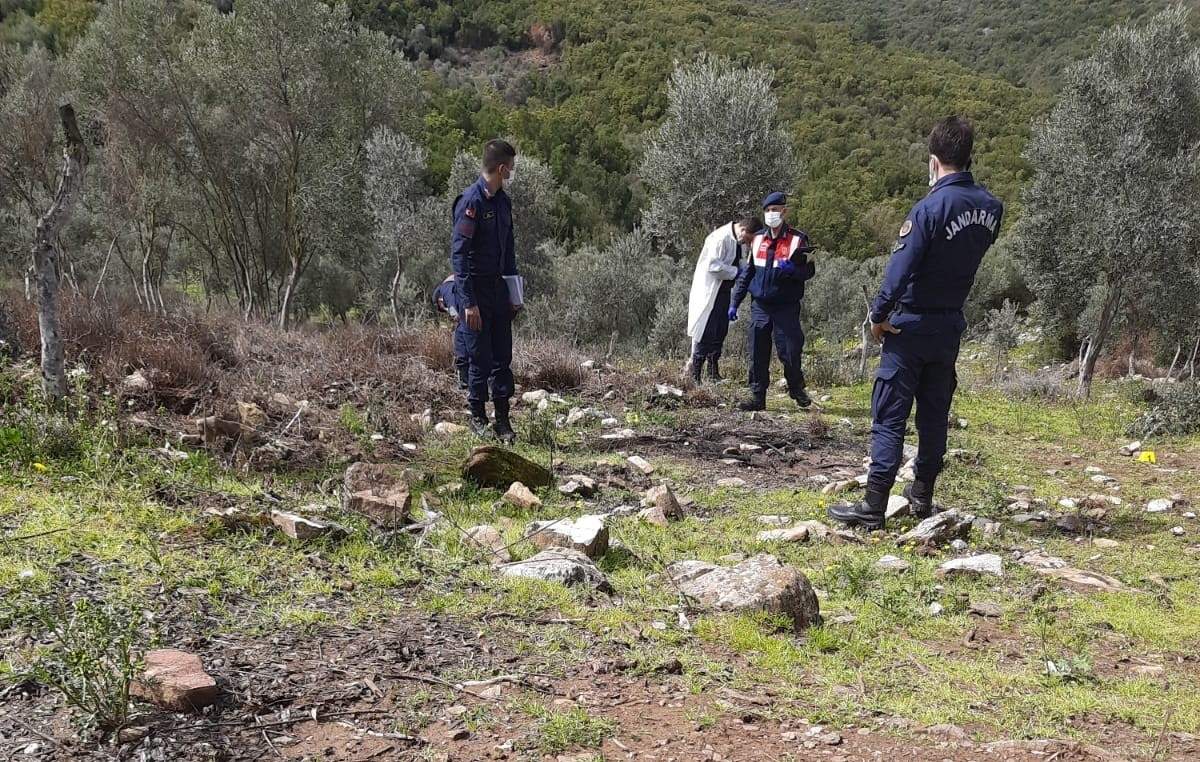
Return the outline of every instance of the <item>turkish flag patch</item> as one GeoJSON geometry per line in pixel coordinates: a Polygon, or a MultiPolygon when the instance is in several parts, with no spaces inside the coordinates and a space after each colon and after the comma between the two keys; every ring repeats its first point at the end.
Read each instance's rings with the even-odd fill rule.
{"type": "Polygon", "coordinates": [[[464,213],[468,218],[475,219],[476,213],[473,208],[468,206],[464,209],[464,213]]]}

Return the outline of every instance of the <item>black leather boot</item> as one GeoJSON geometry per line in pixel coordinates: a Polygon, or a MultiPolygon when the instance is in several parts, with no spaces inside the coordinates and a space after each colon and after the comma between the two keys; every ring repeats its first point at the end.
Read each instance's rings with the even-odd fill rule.
{"type": "Polygon", "coordinates": [[[486,411],[485,403],[481,402],[470,402],[470,414],[469,428],[475,434],[482,437],[488,435],[490,428],[490,423],[486,411]]]}
{"type": "Polygon", "coordinates": [[[791,395],[793,399],[800,408],[805,409],[809,408],[813,402],[811,398],[807,393],[805,389],[801,388],[795,393],[791,395]]]}
{"type": "Polygon", "coordinates": [[[708,369],[707,380],[713,383],[718,383],[724,380],[719,371],[719,356],[713,355],[708,358],[708,369]]]}
{"type": "Polygon", "coordinates": [[[924,480],[918,477],[913,483],[905,486],[902,492],[903,496],[909,500],[912,515],[920,519],[930,518],[935,512],[935,505],[933,500],[934,480],[924,480]]]}
{"type": "Polygon", "coordinates": [[[737,403],[737,409],[744,411],[760,411],[765,410],[766,406],[765,397],[765,393],[755,393],[749,398],[737,403]]]}
{"type": "Polygon", "coordinates": [[[698,386],[701,384],[702,370],[705,358],[697,355],[692,357],[691,373],[691,377],[694,384],[698,386]]]}
{"type": "Polygon", "coordinates": [[[840,503],[828,506],[827,513],[829,518],[852,527],[856,526],[871,530],[882,530],[884,526],[888,492],[868,489],[863,499],[855,503],[840,503]]]}
{"type": "Polygon", "coordinates": [[[510,445],[515,441],[515,434],[510,421],[510,403],[508,399],[498,399],[494,401],[495,415],[495,422],[493,429],[497,437],[503,444],[510,445]]]}

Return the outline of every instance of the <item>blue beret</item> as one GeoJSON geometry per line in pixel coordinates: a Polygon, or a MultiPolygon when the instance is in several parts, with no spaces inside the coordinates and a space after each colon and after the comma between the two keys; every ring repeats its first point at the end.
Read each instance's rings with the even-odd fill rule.
{"type": "Polygon", "coordinates": [[[764,209],[770,206],[777,205],[786,205],[786,196],[781,192],[773,192],[766,197],[763,202],[763,207],[764,209]]]}

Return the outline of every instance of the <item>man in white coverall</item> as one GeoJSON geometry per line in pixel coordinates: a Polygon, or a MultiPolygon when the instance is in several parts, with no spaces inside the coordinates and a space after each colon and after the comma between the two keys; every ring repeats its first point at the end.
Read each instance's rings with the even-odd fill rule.
{"type": "Polygon", "coordinates": [[[744,218],[735,222],[722,225],[707,236],[697,262],[690,291],[687,330],[693,346],[691,372],[693,382],[701,383],[703,364],[708,361],[708,380],[720,381],[719,361],[729,325],[728,313],[732,289],[741,264],[741,245],[749,243],[760,223],[752,218],[744,218]]]}

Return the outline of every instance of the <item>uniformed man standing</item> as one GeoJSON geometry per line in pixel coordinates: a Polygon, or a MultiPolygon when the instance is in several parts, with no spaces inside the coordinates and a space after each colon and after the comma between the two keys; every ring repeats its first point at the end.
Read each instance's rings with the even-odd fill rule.
{"type": "Polygon", "coordinates": [[[509,413],[514,384],[511,368],[512,352],[512,317],[521,307],[512,303],[504,276],[517,276],[511,201],[504,189],[515,176],[516,149],[504,140],[491,140],[484,148],[482,158],[482,176],[463,192],[455,205],[451,251],[458,304],[468,356],[468,397],[471,429],[480,436],[488,431],[490,424],[486,410],[489,392],[494,404],[495,419],[493,431],[502,442],[511,443],[514,438],[509,413]]]}
{"type": "Polygon", "coordinates": [[[455,292],[455,276],[451,274],[435,288],[431,296],[431,300],[435,309],[450,316],[454,326],[454,342],[455,358],[454,363],[458,377],[460,389],[466,390],[468,386],[468,378],[469,358],[466,346],[465,330],[459,314],[455,292]]]}
{"type": "Polygon", "coordinates": [[[1003,211],[1002,203],[975,182],[970,172],[974,127],[965,117],[950,117],[936,124],[929,138],[930,193],[913,208],[902,226],[870,315],[872,335],[884,345],[872,397],[872,460],[863,501],[833,505],[827,510],[832,519],[870,529],[883,529],[887,500],[902,458],[904,431],[915,399],[917,408],[915,422],[919,440],[914,482],[903,491],[918,518],[932,516],[934,483],[943,466],[947,435],[947,418],[957,382],[955,366],[962,334],[966,326],[962,310],[984,254],[997,238],[1003,211]]]}
{"type": "Polygon", "coordinates": [[[752,217],[722,225],[707,236],[696,265],[690,293],[687,334],[693,341],[691,373],[694,383],[700,384],[704,363],[708,362],[708,379],[715,382],[722,380],[719,369],[719,363],[729,324],[729,311],[732,289],[739,272],[742,245],[750,242],[759,225],[752,217]]]}
{"type": "Polygon", "coordinates": [[[806,391],[801,361],[805,338],[800,322],[800,311],[806,283],[816,273],[807,234],[785,224],[786,198],[782,192],[773,192],[765,198],[763,205],[766,228],[758,232],[752,240],[747,261],[737,280],[728,315],[730,321],[736,321],[738,309],[748,292],[752,297],[749,344],[751,367],[749,377],[750,398],[738,404],[739,409],[748,411],[765,410],[766,394],[770,384],[769,370],[773,340],[783,367],[790,396],[802,408],[808,408],[812,402],[806,391]]]}

